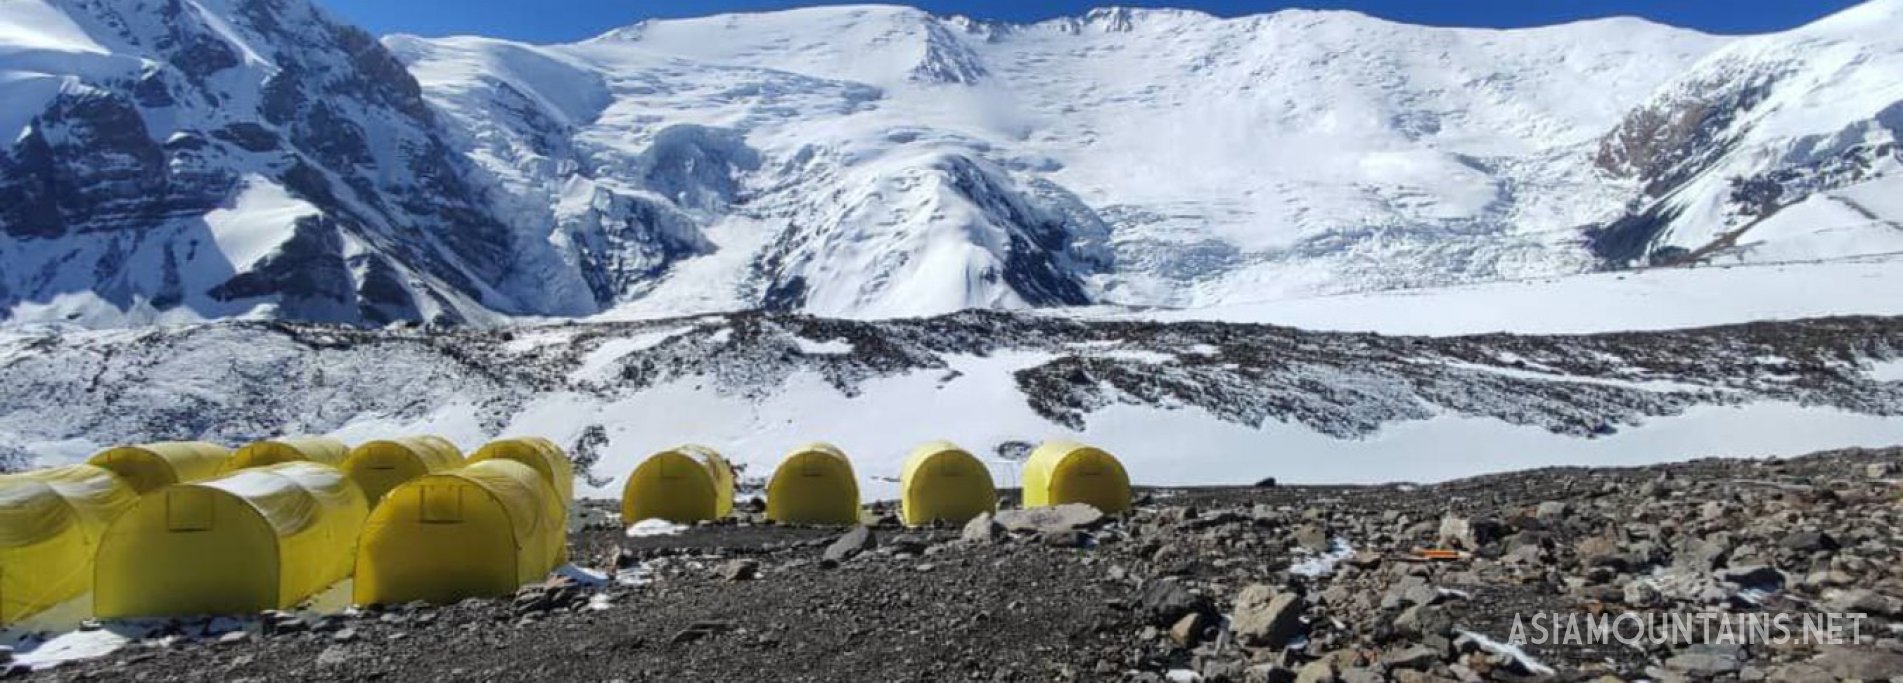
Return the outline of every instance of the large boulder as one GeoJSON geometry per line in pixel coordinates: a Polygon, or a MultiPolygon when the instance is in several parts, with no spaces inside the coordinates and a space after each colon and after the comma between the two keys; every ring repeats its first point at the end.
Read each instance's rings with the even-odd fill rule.
{"type": "Polygon", "coordinates": [[[1140,616],[1149,624],[1162,627],[1173,626],[1186,616],[1192,614],[1214,615],[1215,609],[1213,603],[1205,596],[1195,593],[1177,580],[1165,578],[1150,582],[1139,595],[1136,605],[1140,616]]]}
{"type": "Polygon", "coordinates": [[[1302,597],[1297,593],[1279,592],[1273,587],[1262,584],[1254,584],[1243,589],[1237,598],[1230,625],[1238,640],[1247,645],[1274,648],[1284,647],[1301,633],[1302,597]]]}
{"type": "Polygon", "coordinates": [[[999,511],[994,520],[1007,531],[1040,534],[1094,528],[1105,520],[1104,514],[1095,507],[1080,503],[1070,503],[1055,506],[999,511]]]}

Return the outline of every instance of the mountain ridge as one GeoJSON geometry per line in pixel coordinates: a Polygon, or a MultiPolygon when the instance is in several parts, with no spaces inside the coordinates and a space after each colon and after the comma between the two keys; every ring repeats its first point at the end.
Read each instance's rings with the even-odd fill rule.
{"type": "Polygon", "coordinates": [[[1704,261],[1833,258],[1888,251],[1897,239],[1880,228],[1903,216],[1883,195],[1896,182],[1895,114],[1803,105],[1816,91],[1903,103],[1882,79],[1903,69],[1903,50],[1882,36],[1899,14],[1882,0],[1790,32],[1738,39],[1618,17],[1523,29],[1424,28],[1346,11],[1286,11],[1225,19],[1194,11],[1114,7],[1025,25],[938,16],[903,6],[859,5],[641,22],[571,44],[537,45],[478,37],[369,36],[300,0],[23,0],[0,13],[0,26],[55,26],[37,39],[0,29],[0,71],[22,76],[10,88],[85,88],[95,99],[0,111],[0,126],[21,121],[22,141],[0,152],[0,191],[14,208],[0,219],[0,324],[65,320],[98,326],[250,316],[380,325],[399,320],[483,324],[527,317],[642,317],[759,308],[853,317],[921,316],[970,308],[1122,304],[1201,308],[1245,301],[1572,274],[1694,257],[1704,261]],[[1772,100],[1680,83],[1727,80],[1708,61],[1752,44],[1825,75],[1839,52],[1865,57],[1849,78],[1787,81],[1772,100]],[[112,41],[107,19],[141,11],[180,12],[191,35],[125,21],[112,41]],[[103,204],[88,192],[132,207],[69,230],[47,217],[103,204]],[[1859,144],[1828,143],[1828,154],[1749,161],[1854,129],[1867,133],[1859,144]],[[144,135],[98,136],[115,118],[146,122],[144,135]],[[1789,54],[1792,42],[1830,47],[1815,57],[1789,54]],[[138,199],[172,187],[173,204],[138,199]]]}

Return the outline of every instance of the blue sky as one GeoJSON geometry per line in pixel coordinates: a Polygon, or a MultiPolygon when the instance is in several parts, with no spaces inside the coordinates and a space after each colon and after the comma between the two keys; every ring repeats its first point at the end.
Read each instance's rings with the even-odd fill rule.
{"type": "MultiPolygon", "coordinates": [[[[1437,25],[1503,27],[1542,25],[1605,16],[1636,15],[1664,23],[1719,33],[1751,33],[1787,29],[1855,4],[1852,0],[1195,0],[1160,2],[1127,0],[920,0],[908,3],[933,12],[1022,22],[1079,14],[1094,6],[1115,5],[1188,7],[1223,16],[1253,14],[1292,7],[1350,9],[1394,20],[1437,25]]],[[[321,4],[377,34],[412,33],[429,36],[475,34],[537,42],[564,42],[588,37],[647,18],[695,16],[728,12],[759,11],[833,3],[780,0],[315,0],[321,4]]]]}

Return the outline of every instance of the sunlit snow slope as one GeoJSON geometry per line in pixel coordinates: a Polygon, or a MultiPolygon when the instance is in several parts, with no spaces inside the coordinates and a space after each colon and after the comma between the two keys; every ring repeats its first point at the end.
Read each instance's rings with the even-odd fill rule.
{"type": "Polygon", "coordinates": [[[246,316],[352,323],[651,317],[754,308],[865,318],[927,315],[963,309],[1124,305],[1199,308],[1279,299],[1561,276],[1629,266],[1845,259],[1900,250],[1898,131],[1903,128],[1903,0],[1878,0],[1784,33],[1728,39],[1626,18],[1508,31],[1409,26],[1347,12],[1288,11],[1227,19],[1179,10],[1108,9],[1031,25],[990,23],[891,6],[841,6],[641,23],[573,44],[530,45],[478,37],[370,37],[301,0],[14,0],[0,5],[0,323],[67,321],[99,326],[246,316]]]}

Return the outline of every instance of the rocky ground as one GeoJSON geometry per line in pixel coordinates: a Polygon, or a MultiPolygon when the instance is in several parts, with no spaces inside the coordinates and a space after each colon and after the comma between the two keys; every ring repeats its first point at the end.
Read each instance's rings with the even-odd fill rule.
{"type": "Polygon", "coordinates": [[[328,616],[268,615],[261,630],[217,634],[186,626],[105,657],[32,674],[43,680],[319,680],[1176,681],[1723,680],[1903,680],[1903,502],[1903,449],[1841,451],[1780,460],[1714,460],[1627,469],[1550,468],[1425,486],[1240,488],[1146,491],[1130,515],[1107,519],[1088,509],[1010,510],[959,529],[904,531],[888,508],[868,509],[869,527],[850,530],[771,527],[742,511],[740,521],[694,528],[678,535],[626,538],[614,524],[599,524],[573,537],[573,560],[607,579],[580,574],[525,588],[511,599],[473,600],[446,607],[404,606],[328,616]],[[1688,644],[1648,648],[1528,645],[1524,657],[1502,650],[1516,618],[1545,610],[1584,614],[1643,612],[1857,612],[1869,615],[1851,646],[1688,644]],[[1424,559],[1419,549],[1459,550],[1453,559],[1424,559]]]}

